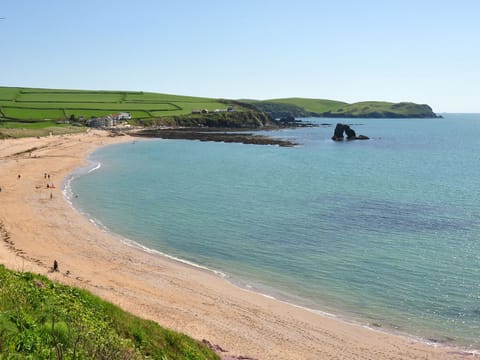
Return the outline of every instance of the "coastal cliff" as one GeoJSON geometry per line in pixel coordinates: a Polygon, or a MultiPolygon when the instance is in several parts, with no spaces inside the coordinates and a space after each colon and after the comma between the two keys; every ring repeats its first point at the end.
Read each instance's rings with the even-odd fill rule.
{"type": "Polygon", "coordinates": [[[271,117],[264,112],[253,110],[247,111],[221,112],[214,112],[203,114],[191,114],[174,116],[161,118],[156,121],[158,125],[162,125],[178,127],[206,127],[210,128],[251,129],[257,129],[261,128],[274,127],[278,126],[278,123],[274,121],[271,117]]]}

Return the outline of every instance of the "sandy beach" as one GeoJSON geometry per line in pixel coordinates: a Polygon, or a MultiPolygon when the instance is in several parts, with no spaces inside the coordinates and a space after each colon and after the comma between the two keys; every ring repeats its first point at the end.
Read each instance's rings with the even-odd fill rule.
{"type": "Polygon", "coordinates": [[[86,164],[86,156],[99,147],[114,143],[133,141],[129,136],[111,137],[106,131],[93,131],[82,134],[8,140],[0,140],[0,262],[11,269],[39,273],[62,282],[87,289],[107,300],[139,316],[157,321],[161,325],[187,334],[199,340],[205,339],[227,351],[222,354],[226,359],[241,355],[243,359],[466,359],[478,358],[473,354],[449,347],[428,345],[410,338],[364,327],[302,309],[234,286],[215,274],[130,246],[98,228],[71,207],[62,194],[62,182],[74,169],[86,164]],[[56,273],[49,272],[54,260],[58,261],[60,271],[56,273]]]}

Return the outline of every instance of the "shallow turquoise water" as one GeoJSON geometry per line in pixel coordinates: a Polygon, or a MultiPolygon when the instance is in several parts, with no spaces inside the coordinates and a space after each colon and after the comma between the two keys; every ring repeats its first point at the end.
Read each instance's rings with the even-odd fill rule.
{"type": "MultiPolygon", "coordinates": [[[[71,185],[76,206],[112,231],[150,248],[223,272],[233,282],[300,305],[429,339],[480,348],[480,155],[479,151],[480,115],[450,115],[442,119],[420,119],[396,120],[348,119],[357,133],[371,136],[369,141],[337,143],[330,140],[334,127],[324,127],[284,130],[270,134],[294,139],[303,145],[294,148],[168,140],[141,141],[102,148],[91,156],[92,167],[100,167],[94,171],[80,170],[71,185]]],[[[335,124],[335,119],[310,120],[335,124]]]]}

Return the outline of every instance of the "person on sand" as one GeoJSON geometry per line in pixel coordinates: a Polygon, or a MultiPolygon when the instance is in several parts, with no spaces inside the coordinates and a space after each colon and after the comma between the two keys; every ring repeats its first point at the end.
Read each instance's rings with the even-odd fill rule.
{"type": "Polygon", "coordinates": [[[21,177],[20,173],[19,175],[18,173],[17,179],[19,180],[21,177]]]}

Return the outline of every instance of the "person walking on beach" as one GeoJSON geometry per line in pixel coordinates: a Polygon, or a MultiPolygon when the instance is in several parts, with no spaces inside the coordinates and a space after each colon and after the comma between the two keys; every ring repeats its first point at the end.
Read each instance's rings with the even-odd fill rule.
{"type": "Polygon", "coordinates": [[[18,173],[17,179],[19,180],[21,177],[20,173],[19,175],[18,173]]]}

